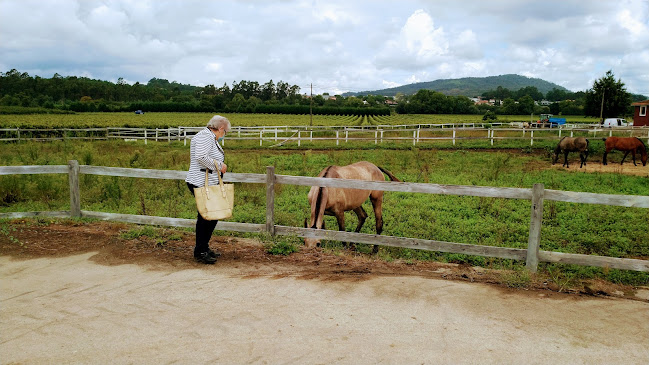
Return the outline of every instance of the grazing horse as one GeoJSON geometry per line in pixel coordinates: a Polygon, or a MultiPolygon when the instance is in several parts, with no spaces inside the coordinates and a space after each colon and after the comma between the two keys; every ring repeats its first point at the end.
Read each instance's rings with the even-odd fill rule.
{"type": "MultiPolygon", "coordinates": [[[[340,232],[345,230],[344,211],[354,211],[360,220],[354,232],[359,232],[368,216],[362,206],[369,196],[372,204],[376,220],[376,234],[381,234],[383,227],[382,210],[383,190],[366,190],[346,188],[320,187],[312,186],[308,194],[308,198],[311,208],[310,228],[320,229],[324,228],[324,215],[336,216],[340,232]]],[[[318,177],[352,179],[371,181],[385,181],[384,172],[393,181],[401,181],[390,172],[367,161],[363,161],[344,166],[329,166],[319,173],[318,177]]],[[[306,238],[304,243],[308,247],[320,246],[320,239],[306,238]]],[[[374,244],[373,253],[378,253],[378,246],[374,244]]]]}
{"type": "Polygon", "coordinates": [[[632,155],[634,166],[637,166],[635,158],[638,151],[641,155],[641,161],[644,167],[646,165],[648,157],[647,152],[647,148],[644,143],[638,137],[610,137],[602,139],[605,141],[605,152],[603,156],[603,165],[607,165],[607,154],[614,149],[625,152],[620,165],[631,151],[632,155]]]}
{"type": "Polygon", "coordinates": [[[588,146],[589,142],[587,138],[581,137],[565,137],[560,140],[555,150],[555,156],[553,162],[553,164],[557,162],[560,152],[563,151],[564,153],[564,162],[563,166],[569,167],[568,160],[568,156],[569,152],[580,152],[580,162],[581,160],[580,168],[586,164],[586,160],[588,156],[588,146]]]}

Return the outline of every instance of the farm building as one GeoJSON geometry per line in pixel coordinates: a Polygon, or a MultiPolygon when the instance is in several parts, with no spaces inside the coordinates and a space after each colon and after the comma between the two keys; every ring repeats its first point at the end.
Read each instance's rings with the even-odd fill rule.
{"type": "Polygon", "coordinates": [[[634,107],[633,126],[649,126],[649,113],[646,111],[649,107],[649,99],[640,102],[632,103],[632,106],[634,107]]]}

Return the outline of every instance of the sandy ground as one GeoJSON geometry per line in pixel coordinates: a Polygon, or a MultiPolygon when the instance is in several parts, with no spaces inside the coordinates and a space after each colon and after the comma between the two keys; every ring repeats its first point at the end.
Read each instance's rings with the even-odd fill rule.
{"type": "Polygon", "coordinates": [[[559,363],[582,364],[649,364],[649,301],[559,293],[549,290],[512,290],[478,280],[489,276],[473,269],[436,264],[422,265],[387,263],[363,256],[348,258],[310,250],[286,257],[267,256],[258,246],[231,238],[215,237],[213,243],[224,255],[216,265],[204,266],[187,260],[192,241],[183,239],[162,249],[148,241],[124,241],[114,236],[120,225],[95,224],[88,225],[29,227],[13,232],[12,240],[0,241],[0,357],[2,364],[173,364],[219,363],[224,364],[534,364],[559,363]]]}
{"type": "Polygon", "coordinates": [[[643,166],[640,160],[640,155],[636,156],[636,161],[637,165],[634,165],[630,155],[626,157],[625,163],[621,164],[620,163],[624,154],[616,152],[611,152],[608,157],[608,165],[602,165],[602,156],[593,156],[588,158],[586,165],[580,168],[580,164],[579,155],[576,153],[570,153],[568,158],[569,166],[568,168],[562,166],[564,162],[563,155],[560,155],[559,159],[556,164],[551,165],[552,168],[557,169],[564,169],[575,172],[600,173],[611,173],[649,177],[649,166],[643,166]]]}

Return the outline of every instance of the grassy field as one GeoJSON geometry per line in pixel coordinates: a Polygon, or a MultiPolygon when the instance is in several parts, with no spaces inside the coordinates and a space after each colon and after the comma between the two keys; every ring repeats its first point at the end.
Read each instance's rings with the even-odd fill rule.
{"type": "MultiPolygon", "coordinates": [[[[275,166],[276,174],[316,176],[321,169],[332,164],[342,165],[366,159],[391,171],[403,181],[443,184],[530,188],[534,183],[543,183],[547,189],[613,194],[649,195],[649,179],[645,177],[549,169],[547,150],[508,150],[482,151],[463,149],[398,148],[389,150],[376,147],[361,149],[267,149],[227,148],[227,162],[232,172],[264,174],[266,166],[275,166]]],[[[384,204],[384,234],[474,244],[526,248],[529,228],[530,201],[387,192],[384,204]]],[[[541,240],[541,250],[649,259],[649,213],[647,209],[546,202],[541,240]]],[[[117,141],[83,142],[62,141],[51,143],[0,144],[0,157],[5,165],[61,165],[72,159],[88,165],[177,170],[187,170],[189,147],[176,142],[144,145],[117,141]]],[[[118,213],[151,215],[195,219],[195,206],[184,182],[85,175],[80,178],[82,209],[118,213]]],[[[0,212],[59,210],[69,210],[68,184],[66,175],[0,176],[0,212]]],[[[521,268],[524,262],[383,247],[379,255],[384,259],[437,260],[496,268],[521,268]]],[[[301,227],[308,214],[307,187],[277,186],[276,224],[301,227]]],[[[265,223],[265,187],[257,184],[236,184],[236,210],[232,222],[265,223]]],[[[648,284],[649,274],[573,266],[561,266],[562,273],[568,277],[602,277],[622,283],[648,284]]],[[[374,219],[372,213],[361,232],[374,233],[374,219]]],[[[347,230],[353,230],[356,224],[355,214],[346,215],[347,230]]],[[[327,227],[336,227],[335,219],[327,217],[327,227]]],[[[555,270],[559,265],[542,265],[543,270],[555,270]]],[[[368,202],[365,211],[372,212],[368,202]]]]}
{"type": "MultiPolygon", "coordinates": [[[[0,115],[0,127],[5,128],[79,128],[102,127],[130,127],[163,128],[182,126],[204,126],[213,114],[209,113],[146,113],[142,115],[136,115],[132,113],[78,113],[74,114],[43,114],[21,115],[0,115]]],[[[394,114],[389,116],[369,117],[363,117],[339,115],[313,115],[312,124],[316,126],[343,126],[366,125],[440,124],[451,123],[482,123],[482,115],[404,115],[394,114]]],[[[233,126],[271,126],[298,125],[303,126],[311,124],[311,117],[307,115],[222,113],[231,120],[233,126]]],[[[498,122],[529,122],[531,117],[527,115],[515,116],[503,115],[498,117],[498,122]]],[[[596,119],[574,116],[566,116],[568,123],[595,123],[596,119]]]]}

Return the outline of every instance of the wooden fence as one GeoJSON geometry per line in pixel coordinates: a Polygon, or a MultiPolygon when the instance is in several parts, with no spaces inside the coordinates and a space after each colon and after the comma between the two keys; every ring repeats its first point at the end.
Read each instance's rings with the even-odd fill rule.
{"type": "MultiPolygon", "coordinates": [[[[572,136],[576,133],[596,137],[612,136],[614,132],[618,136],[634,136],[647,139],[649,145],[649,127],[602,128],[598,126],[568,125],[557,128],[522,128],[522,123],[479,124],[464,123],[462,124],[433,124],[358,126],[273,126],[248,127],[234,126],[227,137],[227,141],[239,141],[252,140],[259,141],[259,146],[274,146],[295,142],[299,147],[302,142],[324,141],[338,144],[353,141],[373,142],[377,144],[389,141],[400,141],[414,144],[435,141],[452,141],[454,146],[458,140],[479,139],[489,140],[492,146],[494,141],[509,140],[528,140],[531,146],[535,140],[559,139],[565,136],[572,136]]],[[[119,139],[129,141],[143,140],[146,145],[149,141],[162,142],[182,141],[185,145],[203,127],[190,127],[180,126],[169,128],[119,128],[115,127],[78,129],[30,129],[8,128],[0,129],[0,141],[10,142],[68,140],[100,140],[119,139]]]]}
{"type": "MultiPolygon", "coordinates": [[[[545,189],[543,184],[536,184],[530,189],[428,184],[384,181],[371,181],[280,175],[274,174],[274,167],[268,166],[265,174],[239,173],[226,173],[224,180],[230,182],[266,184],[266,224],[259,224],[219,221],[216,229],[227,231],[266,233],[273,235],[285,235],[425,250],[521,260],[525,260],[527,269],[535,273],[539,262],[549,262],[593,266],[649,272],[649,260],[632,259],[543,251],[539,249],[541,234],[543,205],[545,200],[575,203],[644,208],[649,208],[649,196],[599,194],[545,189]],[[486,246],[431,240],[328,230],[322,230],[276,225],[274,217],[275,184],[365,189],[401,192],[531,200],[530,228],[527,249],[486,246]]],[[[164,217],[108,213],[82,210],[80,204],[79,174],[84,174],[142,178],[185,180],[186,171],[157,170],[79,165],[75,159],[66,165],[44,166],[0,166],[0,175],[27,174],[48,174],[65,173],[69,175],[70,197],[70,211],[62,211],[1,213],[0,218],[44,217],[55,217],[90,218],[131,223],[193,228],[196,220],[164,217]]]]}

